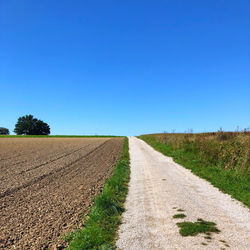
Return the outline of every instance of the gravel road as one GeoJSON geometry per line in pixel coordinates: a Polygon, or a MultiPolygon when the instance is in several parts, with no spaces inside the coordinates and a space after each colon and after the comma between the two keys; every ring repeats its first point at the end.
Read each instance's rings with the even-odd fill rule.
{"type": "Polygon", "coordinates": [[[145,249],[250,249],[250,214],[248,209],[239,202],[233,199],[228,195],[223,193],[206,181],[194,175],[187,169],[173,162],[171,158],[164,156],[155,150],[143,141],[131,136],[129,142],[131,162],[131,178],[129,186],[129,191],[125,205],[126,211],[123,215],[123,223],[120,227],[119,232],[119,237],[116,244],[119,249],[145,249]],[[177,222],[190,221],[194,222],[199,218],[217,223],[217,227],[221,232],[211,234],[212,240],[205,239],[203,234],[192,236],[184,237],[179,234],[179,229],[176,224],[177,222]],[[177,209],[183,209],[184,213],[187,217],[183,219],[173,219],[173,215],[178,214],[177,209]]]}

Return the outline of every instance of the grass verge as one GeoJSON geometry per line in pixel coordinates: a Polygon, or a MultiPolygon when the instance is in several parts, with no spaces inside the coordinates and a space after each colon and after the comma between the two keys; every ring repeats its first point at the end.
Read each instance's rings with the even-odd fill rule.
{"type": "Polygon", "coordinates": [[[207,160],[200,156],[197,152],[193,152],[192,150],[185,150],[181,148],[175,149],[174,150],[173,146],[167,143],[162,143],[157,140],[154,136],[148,136],[146,135],[137,137],[143,140],[150,145],[155,149],[165,155],[172,157],[174,161],[191,170],[195,174],[199,176],[204,179],[208,180],[210,183],[224,192],[229,194],[233,197],[241,201],[250,208],[250,198],[249,194],[250,190],[250,178],[248,174],[230,169],[230,170],[223,169],[217,166],[210,164],[207,160]]]}
{"type": "Polygon", "coordinates": [[[128,190],[128,184],[130,176],[129,158],[128,145],[128,139],[125,137],[122,153],[120,158],[115,166],[113,174],[110,179],[106,183],[102,193],[94,199],[94,203],[89,214],[86,222],[83,229],[69,234],[66,239],[69,243],[69,249],[115,249],[115,241],[117,234],[117,229],[121,222],[121,215],[124,210],[124,204],[128,190]]]}

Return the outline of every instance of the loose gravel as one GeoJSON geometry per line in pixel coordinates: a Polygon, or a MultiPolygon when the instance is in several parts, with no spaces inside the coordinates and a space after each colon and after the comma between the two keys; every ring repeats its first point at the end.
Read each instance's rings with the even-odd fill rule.
{"type": "Polygon", "coordinates": [[[239,202],[233,199],[228,195],[223,193],[206,181],[192,174],[191,171],[174,162],[171,158],[167,157],[156,151],[143,141],[131,136],[129,141],[131,164],[131,178],[129,186],[129,191],[125,205],[126,211],[123,215],[123,224],[120,226],[117,244],[118,249],[131,249],[135,250],[148,249],[234,249],[250,249],[250,214],[248,209],[239,202]],[[199,218],[216,223],[220,233],[213,233],[209,236],[202,234],[195,236],[182,237],[179,233],[179,229],[176,223],[187,221],[195,222],[199,218]],[[182,209],[187,217],[178,219],[173,218],[177,211],[182,209]]]}

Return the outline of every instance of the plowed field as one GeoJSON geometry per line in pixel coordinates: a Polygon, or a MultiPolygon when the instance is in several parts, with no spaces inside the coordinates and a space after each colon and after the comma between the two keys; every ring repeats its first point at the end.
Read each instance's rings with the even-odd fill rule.
{"type": "Polygon", "coordinates": [[[62,243],[60,236],[64,233],[71,231],[80,225],[82,220],[82,214],[87,213],[94,196],[99,193],[104,184],[106,179],[111,175],[114,165],[120,154],[123,142],[123,138],[116,138],[112,139],[108,138],[0,138],[0,248],[9,249],[41,249],[58,246],[62,243]]]}

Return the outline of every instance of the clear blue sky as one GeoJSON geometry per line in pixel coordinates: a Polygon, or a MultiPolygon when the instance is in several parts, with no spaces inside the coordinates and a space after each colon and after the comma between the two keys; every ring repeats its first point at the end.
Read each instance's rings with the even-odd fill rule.
{"type": "Polygon", "coordinates": [[[192,128],[195,132],[216,131],[221,127],[225,130],[234,130],[237,126],[241,128],[250,127],[250,0],[161,0],[157,1],[137,0],[77,0],[45,0],[41,1],[27,0],[0,1],[0,125],[13,130],[18,117],[27,114],[32,114],[48,123],[52,134],[100,134],[133,135],[175,130],[180,132],[192,128]]]}

